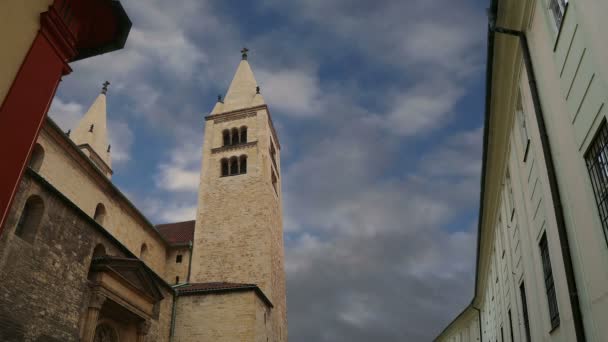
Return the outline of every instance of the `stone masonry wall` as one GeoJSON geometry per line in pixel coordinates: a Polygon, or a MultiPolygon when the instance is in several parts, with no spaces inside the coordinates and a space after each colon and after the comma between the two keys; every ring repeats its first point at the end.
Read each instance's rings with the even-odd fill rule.
{"type": "Polygon", "coordinates": [[[89,215],[93,217],[98,204],[102,203],[107,211],[102,226],[109,231],[134,254],[139,256],[141,247],[145,242],[147,249],[147,253],[144,262],[158,274],[165,277],[166,246],[156,232],[154,227],[148,225],[131,210],[124,200],[114,194],[113,190],[99,180],[83,165],[86,161],[82,160],[80,156],[74,152],[68,142],[62,141],[63,137],[47,121],[37,141],[45,150],[44,157],[39,173],[56,188],[89,215]]]}
{"type": "MultiPolygon", "coordinates": [[[[88,295],[87,276],[94,248],[98,244],[103,244],[108,255],[127,256],[123,248],[102,232],[95,223],[58,194],[50,185],[41,180],[29,170],[21,182],[0,240],[0,341],[6,342],[37,341],[78,341],[83,314],[88,304],[88,295]],[[15,229],[26,201],[32,193],[41,197],[44,203],[44,214],[32,242],[28,242],[15,234],[15,229]]],[[[161,302],[159,318],[151,320],[151,329],[145,341],[167,341],[171,315],[171,306],[172,296],[169,289],[162,288],[165,299],[161,302]]]]}

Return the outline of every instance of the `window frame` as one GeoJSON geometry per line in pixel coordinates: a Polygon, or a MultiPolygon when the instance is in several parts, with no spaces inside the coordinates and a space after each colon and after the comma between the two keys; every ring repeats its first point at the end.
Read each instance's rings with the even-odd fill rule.
{"type": "Polygon", "coordinates": [[[178,263],[182,263],[183,259],[183,255],[181,254],[177,254],[176,257],[176,261],[174,262],[178,263]]]}
{"type": "Polygon", "coordinates": [[[593,190],[594,198],[606,244],[608,245],[608,123],[605,118],[600,124],[584,155],[584,159],[587,169],[590,182],[593,190]]]}
{"type": "Polygon", "coordinates": [[[539,248],[543,271],[543,275],[547,300],[549,316],[551,327],[551,331],[560,326],[560,317],[555,284],[555,280],[553,276],[549,247],[546,231],[544,231],[539,241],[539,248]]]}

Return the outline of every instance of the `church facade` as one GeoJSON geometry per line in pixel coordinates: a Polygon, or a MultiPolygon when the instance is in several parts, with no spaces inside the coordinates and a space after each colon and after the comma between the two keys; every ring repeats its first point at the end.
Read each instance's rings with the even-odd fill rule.
{"type": "Polygon", "coordinates": [[[562,341],[567,342],[608,341],[608,242],[608,129],[606,104],[608,100],[608,52],[602,23],[608,11],[608,2],[600,0],[552,0],[518,1],[492,0],[489,12],[488,55],[486,86],[486,105],[475,283],[472,302],[437,336],[436,341],[464,342],[481,341],[562,341]]]}
{"type": "Polygon", "coordinates": [[[224,100],[220,99],[205,120],[202,166],[196,218],[191,221],[153,225],[112,182],[111,149],[107,139],[106,112],[107,84],[75,128],[66,134],[50,118],[45,122],[11,209],[0,242],[0,338],[4,341],[270,341],[287,341],[287,329],[281,195],[280,144],[270,115],[248,62],[246,49],[224,100]]]}

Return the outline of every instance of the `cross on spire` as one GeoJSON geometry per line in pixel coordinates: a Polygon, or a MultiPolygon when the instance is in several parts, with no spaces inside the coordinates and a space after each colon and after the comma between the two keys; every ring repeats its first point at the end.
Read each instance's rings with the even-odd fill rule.
{"type": "Polygon", "coordinates": [[[250,50],[245,47],[241,50],[242,56],[242,60],[247,60],[248,54],[246,53],[250,50]]]}
{"type": "Polygon", "coordinates": [[[110,84],[110,82],[106,81],[103,84],[103,85],[101,93],[105,95],[107,93],[108,87],[110,84]]]}

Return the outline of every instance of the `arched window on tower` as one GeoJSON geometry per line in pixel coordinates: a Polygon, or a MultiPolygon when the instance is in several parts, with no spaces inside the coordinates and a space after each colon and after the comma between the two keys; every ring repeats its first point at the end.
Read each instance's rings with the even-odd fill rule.
{"type": "Polygon", "coordinates": [[[106,214],[106,210],[104,205],[101,203],[99,203],[96,207],[94,215],[94,220],[101,225],[103,225],[105,218],[106,214]]]}
{"type": "Polygon", "coordinates": [[[221,176],[227,176],[230,174],[229,171],[229,163],[228,159],[224,158],[221,161],[221,176]]]}
{"type": "Polygon", "coordinates": [[[242,126],[240,129],[240,144],[247,143],[247,128],[246,126],[242,126]]]}
{"type": "Polygon", "coordinates": [[[234,145],[235,145],[239,144],[239,132],[237,128],[233,128],[231,131],[231,144],[234,145]]]}
{"type": "Polygon", "coordinates": [[[227,146],[230,145],[230,131],[227,129],[222,132],[223,140],[223,146],[227,146]]]}
{"type": "Polygon", "coordinates": [[[44,150],[40,144],[36,144],[32,152],[28,167],[29,166],[32,169],[37,172],[40,170],[44,157],[45,152],[44,151],[44,150]]]}
{"type": "Polygon", "coordinates": [[[141,246],[140,251],[140,258],[143,262],[147,258],[148,250],[147,246],[144,242],[141,246]]]}
{"type": "Polygon", "coordinates": [[[93,255],[92,256],[93,258],[97,258],[102,257],[106,255],[106,250],[103,244],[102,245],[101,243],[96,245],[93,251],[93,255]]]}
{"type": "Polygon", "coordinates": [[[230,158],[230,175],[235,175],[239,174],[238,163],[238,159],[236,156],[230,158]]]}
{"type": "Polygon", "coordinates": [[[244,174],[247,173],[247,156],[245,155],[241,155],[239,158],[239,160],[240,174],[244,174]]]}
{"type": "Polygon", "coordinates": [[[25,240],[31,243],[34,239],[44,213],[44,204],[41,198],[36,195],[32,195],[27,200],[15,230],[15,234],[25,240]]]}

